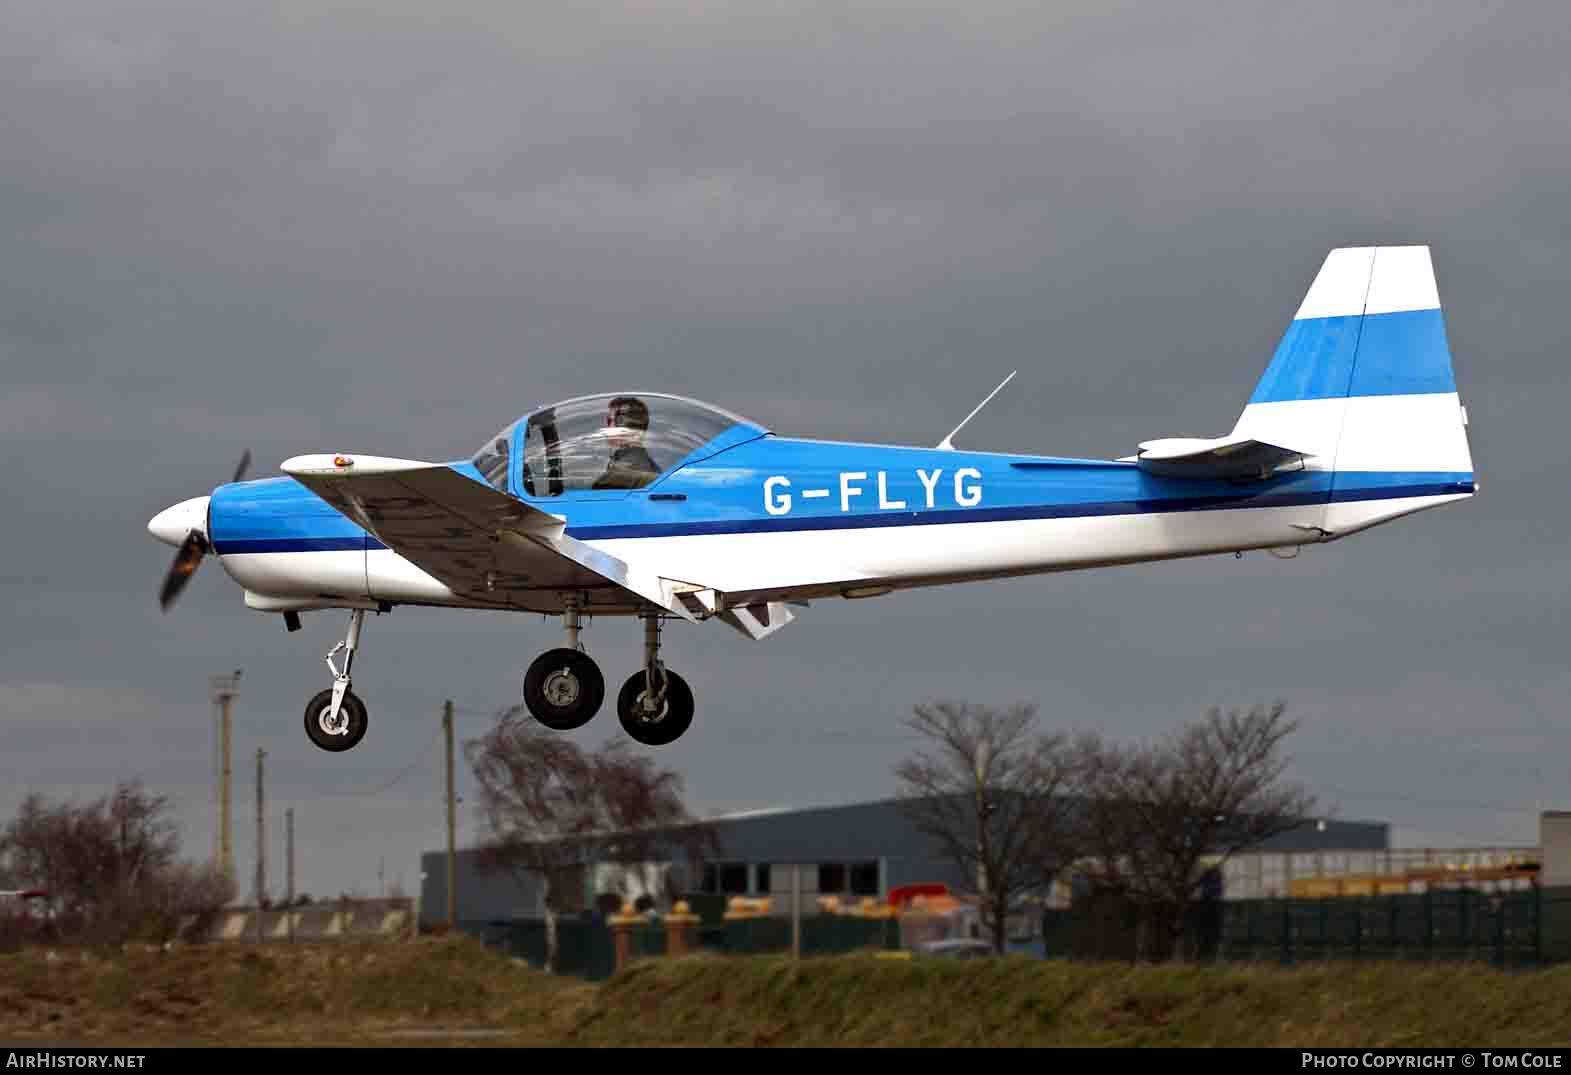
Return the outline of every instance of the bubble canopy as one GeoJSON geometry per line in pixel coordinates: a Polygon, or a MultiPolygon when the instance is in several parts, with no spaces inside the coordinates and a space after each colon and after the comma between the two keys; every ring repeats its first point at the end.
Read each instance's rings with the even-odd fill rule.
{"type": "Polygon", "coordinates": [[[625,495],[628,491],[643,488],[688,462],[770,432],[756,422],[704,402],[662,393],[622,392],[579,397],[541,407],[499,431],[471,459],[486,480],[498,489],[529,497],[551,497],[572,494],[625,495]]]}

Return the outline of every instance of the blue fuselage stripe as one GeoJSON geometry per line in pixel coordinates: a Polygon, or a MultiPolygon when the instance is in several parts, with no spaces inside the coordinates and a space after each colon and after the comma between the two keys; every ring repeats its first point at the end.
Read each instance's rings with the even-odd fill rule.
{"type": "Polygon", "coordinates": [[[342,551],[360,551],[387,548],[374,538],[364,536],[357,538],[312,538],[308,537],[233,539],[216,542],[215,549],[220,555],[258,553],[342,551]]]}
{"type": "MultiPolygon", "coordinates": [[[[998,505],[959,506],[913,510],[865,510],[765,517],[743,510],[661,522],[648,504],[622,501],[622,520],[634,515],[639,521],[603,521],[611,506],[598,501],[596,516],[568,525],[569,535],[584,540],[805,531],[1112,516],[1286,507],[1369,500],[1468,494],[1474,491],[1472,473],[1308,472],[1276,479],[1269,488],[1239,487],[1184,496],[1182,483],[1162,482],[1159,491],[1131,467],[1128,476],[1147,488],[1129,488],[1133,496],[1104,496],[1113,489],[1100,481],[1091,496],[998,505]]],[[[339,515],[322,515],[300,501],[292,513],[275,501],[268,512],[223,514],[223,526],[215,528],[215,550],[220,554],[379,550],[387,547],[339,515]]]]}
{"type": "Polygon", "coordinates": [[[569,534],[583,540],[722,534],[736,534],[1055,519],[1063,519],[1223,510],[1273,508],[1380,499],[1449,495],[1473,492],[1471,480],[1388,486],[1372,486],[1229,496],[1205,496],[1182,499],[1115,501],[1062,504],[1031,504],[990,508],[962,508],[908,512],[863,513],[800,518],[724,520],[665,524],[612,525],[569,527],[569,534]]]}

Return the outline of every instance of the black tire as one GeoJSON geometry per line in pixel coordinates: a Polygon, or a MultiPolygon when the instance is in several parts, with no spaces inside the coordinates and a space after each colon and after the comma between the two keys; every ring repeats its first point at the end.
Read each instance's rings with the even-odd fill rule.
{"type": "Polygon", "coordinates": [[[530,712],[539,723],[552,730],[565,731],[582,727],[594,717],[603,703],[605,688],[602,671],[592,659],[580,651],[562,647],[545,652],[531,663],[523,680],[523,695],[530,712]]]}
{"type": "Polygon", "coordinates": [[[627,680],[620,691],[617,706],[620,723],[626,733],[637,742],[649,746],[662,746],[673,742],[689,729],[693,718],[695,706],[693,695],[689,686],[681,676],[667,669],[664,673],[667,683],[665,713],[657,719],[646,719],[640,715],[638,703],[646,685],[646,672],[642,669],[627,680]]]}
{"type": "Polygon", "coordinates": [[[348,719],[348,734],[334,734],[323,727],[331,708],[333,691],[329,688],[320,692],[311,699],[304,712],[304,723],[306,732],[311,741],[319,748],[330,752],[341,752],[351,749],[361,741],[368,729],[368,714],[364,703],[350,690],[345,691],[340,708],[340,716],[348,719]]]}

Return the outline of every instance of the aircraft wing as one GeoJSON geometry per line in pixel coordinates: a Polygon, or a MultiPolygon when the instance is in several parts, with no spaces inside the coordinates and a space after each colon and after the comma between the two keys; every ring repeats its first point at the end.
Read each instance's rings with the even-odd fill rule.
{"type": "Polygon", "coordinates": [[[504,603],[507,590],[515,587],[561,589],[614,585],[696,623],[692,603],[678,600],[678,593],[696,588],[605,553],[565,534],[565,521],[462,474],[447,465],[384,457],[316,454],[293,457],[280,467],[391,549],[462,596],[504,603]]]}
{"type": "Polygon", "coordinates": [[[1263,479],[1270,476],[1277,468],[1302,461],[1311,454],[1250,437],[1237,435],[1214,439],[1175,438],[1142,442],[1138,456],[1125,457],[1120,461],[1135,462],[1140,469],[1149,473],[1171,477],[1240,479],[1245,478],[1263,479]]]}

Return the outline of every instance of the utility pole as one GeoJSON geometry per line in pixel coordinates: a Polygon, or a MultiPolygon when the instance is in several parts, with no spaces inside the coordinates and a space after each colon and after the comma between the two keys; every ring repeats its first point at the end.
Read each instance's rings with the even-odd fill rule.
{"type": "Polygon", "coordinates": [[[289,807],[286,811],[286,844],[287,866],[286,899],[285,913],[289,939],[293,942],[294,936],[293,931],[294,877],[293,809],[289,807]]]}
{"type": "Polygon", "coordinates": [[[447,920],[449,929],[456,929],[456,821],[455,812],[453,703],[449,700],[444,703],[444,731],[446,742],[446,790],[448,850],[447,859],[447,920]]]}
{"type": "MultiPolygon", "coordinates": [[[[992,806],[989,796],[990,766],[990,741],[984,737],[978,745],[978,753],[975,764],[976,780],[977,859],[978,867],[978,912],[982,931],[989,934],[988,940],[995,945],[1002,944],[988,927],[993,907],[992,897],[991,854],[988,824],[992,806]]],[[[1003,932],[1004,924],[1000,922],[995,924],[997,932],[1003,932]]]]}
{"type": "Polygon", "coordinates": [[[258,747],[256,759],[257,832],[255,894],[256,912],[256,941],[261,942],[263,935],[262,922],[265,881],[264,863],[265,859],[265,845],[263,775],[263,765],[264,751],[258,747]]]}
{"type": "Polygon", "coordinates": [[[792,865],[792,937],[793,959],[800,960],[801,950],[801,921],[802,875],[803,865],[799,863],[792,865]]]}
{"type": "Polygon", "coordinates": [[[231,706],[233,698],[237,695],[241,670],[237,668],[232,675],[213,676],[211,680],[211,698],[219,707],[219,733],[220,753],[217,766],[220,771],[216,793],[218,800],[219,821],[216,836],[216,865],[226,880],[234,881],[234,872],[232,850],[231,787],[231,749],[232,735],[231,706]]]}
{"type": "Polygon", "coordinates": [[[978,750],[975,760],[978,875],[977,879],[979,894],[985,902],[988,894],[989,867],[987,822],[988,818],[988,784],[989,742],[985,739],[978,744],[978,750]]]}

